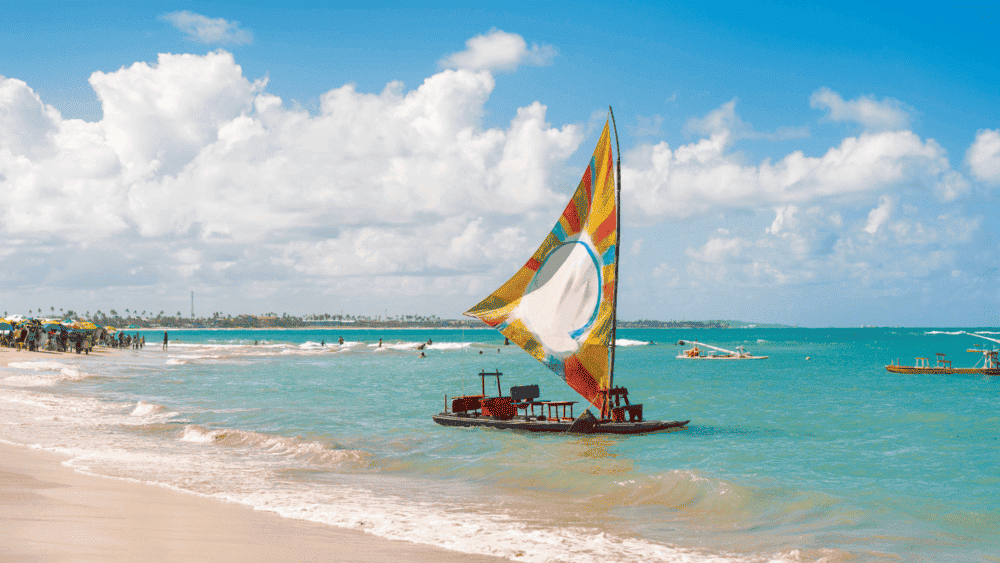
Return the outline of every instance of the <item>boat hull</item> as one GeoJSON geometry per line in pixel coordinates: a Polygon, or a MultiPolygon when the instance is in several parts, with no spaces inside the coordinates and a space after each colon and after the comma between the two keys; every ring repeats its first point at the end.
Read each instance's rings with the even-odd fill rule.
{"type": "MultiPolygon", "coordinates": [[[[480,416],[449,413],[440,413],[432,416],[434,421],[442,426],[476,427],[534,432],[566,432],[573,423],[573,419],[563,418],[556,420],[527,420],[522,417],[506,420],[501,420],[488,416],[480,416]]],[[[689,421],[652,421],[630,422],[614,422],[608,421],[599,423],[588,433],[597,434],[641,434],[655,432],[674,431],[684,429],[689,421]]]]}
{"type": "Polygon", "coordinates": [[[901,366],[897,365],[887,365],[886,370],[893,373],[912,374],[974,374],[996,376],[1000,376],[1000,368],[963,368],[929,367],[901,366]]]}
{"type": "Polygon", "coordinates": [[[687,356],[683,354],[676,356],[677,359],[694,360],[744,360],[765,359],[769,358],[766,356],[753,356],[749,355],[743,356],[687,356]]]}

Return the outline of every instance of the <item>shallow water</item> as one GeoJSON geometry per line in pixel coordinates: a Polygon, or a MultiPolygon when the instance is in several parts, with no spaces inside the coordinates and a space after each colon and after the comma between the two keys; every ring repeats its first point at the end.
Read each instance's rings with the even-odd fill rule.
{"type": "Polygon", "coordinates": [[[382,536],[531,561],[976,561],[1000,556],[1000,514],[994,499],[1000,491],[1000,378],[889,374],[883,365],[944,351],[956,366],[973,365],[979,357],[964,351],[980,340],[943,329],[741,329],[737,330],[620,330],[615,383],[626,385],[650,418],[692,420],[685,431],[632,437],[546,435],[441,427],[430,421],[448,396],[479,392],[479,370],[502,370],[504,386],[538,383],[545,399],[578,399],[568,387],[519,349],[502,346],[503,336],[491,330],[331,330],[171,331],[170,350],[161,351],[162,332],[142,331],[151,345],[114,358],[59,355],[0,368],[0,440],[72,454],[71,466],[87,472],[152,482],[240,502],[289,517],[360,529],[382,536]],[[731,349],[740,345],[767,360],[707,362],[676,359],[678,339],[695,339],[731,349]],[[421,360],[415,347],[430,338],[434,341],[421,360]]]}

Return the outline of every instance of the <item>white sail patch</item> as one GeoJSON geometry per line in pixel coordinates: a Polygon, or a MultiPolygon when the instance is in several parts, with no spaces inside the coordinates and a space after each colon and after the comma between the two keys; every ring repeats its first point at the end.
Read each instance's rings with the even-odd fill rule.
{"type": "Polygon", "coordinates": [[[539,269],[517,307],[510,314],[510,319],[519,319],[543,347],[547,354],[562,359],[577,352],[585,341],[596,319],[600,301],[602,282],[601,267],[593,244],[584,232],[575,240],[569,240],[550,253],[539,269]]]}

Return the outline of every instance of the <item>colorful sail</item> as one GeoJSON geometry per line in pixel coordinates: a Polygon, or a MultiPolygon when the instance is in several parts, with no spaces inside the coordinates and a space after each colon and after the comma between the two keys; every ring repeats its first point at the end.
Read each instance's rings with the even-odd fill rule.
{"type": "Polygon", "coordinates": [[[606,392],[610,383],[609,350],[614,320],[616,271],[617,211],[614,166],[609,127],[607,122],[596,148],[575,193],[551,232],[531,258],[509,281],[464,314],[484,320],[557,374],[582,396],[599,409],[603,409],[606,392]]]}

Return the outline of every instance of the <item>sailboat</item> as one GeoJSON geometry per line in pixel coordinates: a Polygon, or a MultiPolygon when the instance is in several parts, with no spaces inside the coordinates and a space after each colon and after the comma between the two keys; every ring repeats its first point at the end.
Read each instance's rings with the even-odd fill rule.
{"type": "Polygon", "coordinates": [[[631,434],[683,429],[689,421],[644,420],[642,405],[630,402],[627,388],[614,385],[614,373],[620,225],[620,158],[616,160],[613,153],[619,151],[615,126],[615,151],[610,144],[614,116],[609,107],[609,115],[588,167],[571,199],[555,225],[531,258],[503,285],[464,314],[486,322],[556,374],[600,413],[598,418],[587,409],[578,417],[573,417],[573,405],[579,401],[542,401],[538,385],[514,386],[506,396],[500,384],[501,372],[480,372],[483,393],[445,399],[445,410],[431,418],[445,426],[474,426],[528,431],[631,434]],[[495,377],[497,396],[487,396],[487,380],[495,377]]]}
{"type": "MultiPolygon", "coordinates": [[[[897,363],[885,366],[888,371],[893,373],[914,374],[974,374],[996,376],[1000,376],[1000,363],[998,359],[999,350],[995,348],[983,348],[977,344],[974,348],[965,350],[971,353],[982,354],[981,358],[973,368],[954,368],[950,360],[945,360],[945,354],[937,352],[937,365],[931,365],[928,357],[916,357],[914,366],[904,366],[897,363]]],[[[1000,344],[999,340],[976,334],[963,331],[959,333],[987,340],[1000,344]]]]}
{"type": "Polygon", "coordinates": [[[767,359],[769,356],[757,356],[747,352],[743,346],[738,346],[735,351],[703,343],[698,344],[698,341],[688,341],[680,340],[677,344],[684,345],[692,345],[693,347],[680,353],[676,358],[681,359],[733,360],[754,359],[767,359]],[[705,347],[714,350],[713,352],[702,353],[706,351],[699,350],[699,346],[705,347]]]}

